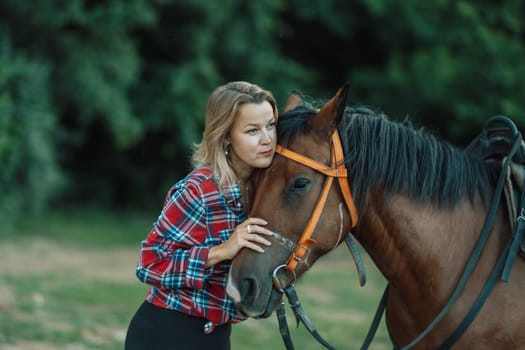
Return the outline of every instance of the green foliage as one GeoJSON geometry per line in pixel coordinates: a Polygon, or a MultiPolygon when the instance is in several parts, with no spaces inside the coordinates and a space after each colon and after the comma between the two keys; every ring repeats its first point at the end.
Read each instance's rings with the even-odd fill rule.
{"type": "Polygon", "coordinates": [[[440,0],[395,2],[388,0],[353,1],[339,0],[286,1],[128,0],[89,1],[85,0],[56,1],[52,0],[19,1],[7,0],[0,3],[1,62],[0,73],[0,154],[2,162],[1,188],[6,194],[1,197],[0,216],[4,218],[22,211],[26,200],[30,211],[46,205],[50,199],[63,203],[86,203],[103,206],[150,205],[158,207],[168,187],[188,171],[192,144],[200,140],[206,103],[209,93],[217,86],[230,80],[249,80],[273,91],[282,108],[289,91],[296,87],[315,99],[326,100],[346,81],[351,83],[350,104],[366,104],[380,109],[397,119],[407,115],[456,143],[465,144],[478,132],[484,120],[494,114],[506,114],[524,128],[525,90],[525,4],[518,0],[501,3],[440,0]]]}
{"type": "Polygon", "coordinates": [[[525,127],[524,109],[525,105],[525,38],[525,4],[516,0],[499,3],[437,0],[396,2],[388,0],[350,2],[342,0],[301,2],[297,0],[288,3],[287,19],[292,24],[284,37],[287,54],[321,73],[312,92],[329,97],[343,80],[351,83],[350,104],[366,104],[380,109],[395,118],[403,119],[407,115],[424,125],[434,128],[449,140],[464,145],[479,131],[484,120],[495,114],[505,114],[515,120],[521,128],[525,127]]]}
{"type": "Polygon", "coordinates": [[[378,43],[387,49],[388,54],[383,65],[353,71],[351,80],[360,91],[376,90],[369,102],[381,106],[390,106],[392,112],[399,115],[410,113],[427,124],[432,124],[450,139],[460,143],[466,143],[479,131],[484,120],[495,114],[504,114],[515,120],[521,127],[525,128],[525,116],[523,112],[525,105],[525,66],[523,59],[525,52],[524,4],[519,1],[508,1],[503,6],[493,3],[476,4],[465,1],[405,2],[376,1],[364,3],[368,8],[372,21],[377,24],[378,43]],[[395,17],[397,22],[388,21],[395,17]]]}
{"type": "Polygon", "coordinates": [[[49,65],[34,59],[30,59],[21,53],[14,52],[7,37],[0,36],[0,196],[0,223],[5,224],[9,222],[11,217],[23,212],[34,212],[40,210],[46,205],[49,198],[56,193],[62,183],[62,178],[58,167],[54,136],[56,129],[56,119],[50,100],[50,96],[48,88],[49,78],[49,65]]]}

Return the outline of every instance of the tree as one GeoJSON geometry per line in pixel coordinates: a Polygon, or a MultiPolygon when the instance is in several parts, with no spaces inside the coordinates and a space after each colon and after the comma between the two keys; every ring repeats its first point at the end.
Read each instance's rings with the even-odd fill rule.
{"type": "Polygon", "coordinates": [[[256,1],[230,0],[221,2],[202,0],[71,0],[66,2],[53,0],[18,1],[4,0],[0,4],[0,159],[4,168],[0,176],[0,216],[45,207],[49,202],[114,206],[159,204],[169,186],[188,171],[192,144],[200,139],[207,96],[217,86],[230,80],[249,80],[271,90],[282,105],[291,89],[298,88],[316,100],[327,100],[345,81],[351,83],[350,104],[369,104],[397,118],[410,117],[456,143],[465,144],[479,131],[484,120],[494,114],[506,114],[525,127],[524,3],[510,0],[503,4],[481,1],[418,1],[274,0],[256,1]]]}
{"type": "Polygon", "coordinates": [[[22,54],[15,52],[6,36],[0,36],[0,162],[1,166],[0,177],[0,223],[6,223],[12,218],[23,212],[35,212],[40,210],[45,206],[47,199],[56,194],[63,182],[58,163],[55,145],[53,137],[56,125],[56,120],[47,84],[49,80],[49,66],[44,62],[34,59],[30,59],[22,54]]]}
{"type": "MultiPolygon", "coordinates": [[[[0,23],[4,39],[13,55],[2,55],[7,68],[16,57],[29,57],[44,69],[42,74],[28,77],[39,81],[31,92],[46,102],[47,130],[54,135],[44,140],[42,149],[49,149],[48,170],[63,180],[60,195],[55,196],[59,181],[52,177],[17,182],[14,175],[5,178],[4,188],[11,187],[18,197],[37,186],[45,190],[35,206],[44,206],[52,199],[67,202],[102,205],[143,204],[145,197],[158,204],[169,185],[189,169],[188,156],[193,143],[199,140],[207,97],[214,87],[229,80],[250,80],[278,93],[291,90],[287,81],[305,82],[311,80],[305,70],[298,64],[280,55],[275,44],[275,28],[272,22],[281,6],[279,1],[250,3],[232,1],[222,4],[206,1],[131,0],[93,1],[72,0],[65,3],[49,0],[40,0],[29,3],[7,0],[0,5],[0,23]],[[245,21],[239,14],[248,16],[245,21]]],[[[5,90],[12,109],[26,108],[27,100],[11,98],[11,90],[5,90]]],[[[26,173],[29,169],[9,158],[11,174],[26,173]]],[[[6,141],[4,153],[16,153],[13,144],[6,141]]],[[[19,127],[20,118],[10,117],[10,127],[19,127]]],[[[30,112],[26,118],[39,119],[38,114],[30,112]]],[[[4,138],[10,133],[7,126],[1,132],[4,138]]],[[[19,78],[14,72],[11,81],[19,78]]]]}
{"type": "Polygon", "coordinates": [[[344,77],[351,83],[351,101],[377,107],[396,118],[405,118],[406,114],[420,123],[428,125],[448,139],[459,144],[465,144],[480,131],[482,123],[493,114],[505,114],[525,128],[525,39],[525,3],[515,0],[502,3],[479,1],[412,1],[396,2],[385,0],[348,2],[343,0],[327,1],[311,1],[306,7],[302,1],[291,2],[287,20],[294,25],[283,45],[287,54],[323,73],[324,79],[319,80],[324,89],[344,77]]]}

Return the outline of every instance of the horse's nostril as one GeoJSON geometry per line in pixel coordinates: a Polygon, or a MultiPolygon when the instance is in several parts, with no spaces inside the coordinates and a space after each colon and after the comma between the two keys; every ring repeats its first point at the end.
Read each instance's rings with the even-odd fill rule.
{"type": "Polygon", "coordinates": [[[257,294],[257,281],[255,278],[251,277],[247,277],[242,280],[240,288],[240,292],[242,303],[246,305],[250,305],[254,302],[256,294],[257,294]]]}

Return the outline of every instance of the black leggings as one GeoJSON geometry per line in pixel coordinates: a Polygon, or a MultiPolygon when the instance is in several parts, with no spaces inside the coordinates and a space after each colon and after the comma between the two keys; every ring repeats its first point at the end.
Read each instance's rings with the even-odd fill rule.
{"type": "Polygon", "coordinates": [[[230,350],[230,346],[231,324],[217,326],[211,334],[205,334],[203,330],[206,320],[201,318],[188,315],[180,312],[159,307],[145,301],[139,308],[133,317],[128,328],[125,343],[125,350],[171,350],[230,350]]]}

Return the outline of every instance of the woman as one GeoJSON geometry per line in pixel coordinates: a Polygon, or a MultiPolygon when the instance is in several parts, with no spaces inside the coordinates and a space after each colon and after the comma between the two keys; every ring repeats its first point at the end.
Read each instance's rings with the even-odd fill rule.
{"type": "Polygon", "coordinates": [[[194,170],[170,189],[162,211],[152,229],[142,244],[136,274],[141,281],[152,286],[144,302],[139,308],[130,323],[127,334],[125,348],[129,350],[140,349],[162,349],[223,350],[230,349],[231,324],[245,319],[236,309],[226,293],[227,276],[232,258],[244,247],[260,253],[271,244],[265,237],[273,234],[265,228],[266,222],[259,218],[247,218],[251,190],[250,177],[254,169],[269,167],[275,151],[277,110],[275,100],[271,93],[247,82],[232,82],[217,88],[209,97],[202,142],[196,146],[193,156],[194,170]]]}

